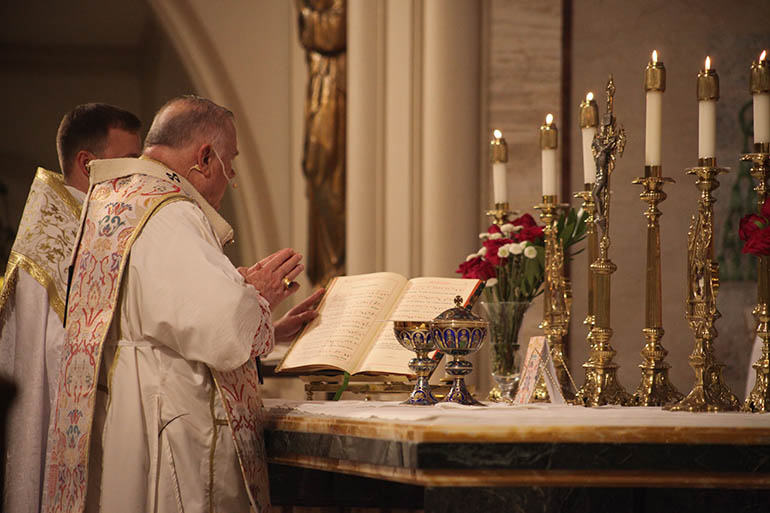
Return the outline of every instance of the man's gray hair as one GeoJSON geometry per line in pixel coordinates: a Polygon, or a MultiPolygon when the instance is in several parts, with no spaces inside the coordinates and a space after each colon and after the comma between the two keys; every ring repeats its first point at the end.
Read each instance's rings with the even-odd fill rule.
{"type": "Polygon", "coordinates": [[[221,137],[228,121],[233,121],[234,116],[231,111],[205,98],[194,95],[185,95],[171,99],[162,106],[156,114],[145,140],[145,148],[153,146],[165,146],[173,148],[181,148],[193,143],[207,139],[214,143],[221,137]],[[161,116],[170,106],[180,106],[177,112],[169,116],[161,116]]]}

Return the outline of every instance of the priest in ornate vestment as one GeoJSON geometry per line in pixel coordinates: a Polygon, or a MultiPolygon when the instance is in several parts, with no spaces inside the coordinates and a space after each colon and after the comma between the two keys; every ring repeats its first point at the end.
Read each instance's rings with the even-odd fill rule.
{"type": "Polygon", "coordinates": [[[9,413],[7,434],[2,512],[33,513],[39,512],[49,414],[53,402],[61,348],[64,337],[63,321],[68,267],[81,212],[81,206],[88,184],[87,164],[91,159],[136,156],[141,151],[139,118],[126,111],[106,104],[85,104],[77,107],[63,117],[57,135],[57,147],[62,174],[38,168],[29,193],[17,235],[10,254],[0,301],[0,374],[15,382],[19,393],[9,413]]]}
{"type": "Polygon", "coordinates": [[[67,336],[59,379],[59,392],[50,430],[43,512],[109,511],[264,512],[270,508],[261,420],[262,411],[255,357],[269,353],[275,341],[290,340],[316,313],[312,310],[324,291],[317,291],[273,324],[271,310],[299,287],[293,281],[302,271],[301,256],[290,249],[281,250],[248,268],[235,269],[221,249],[232,237],[232,229],[216,210],[233,175],[232,160],[238,153],[232,112],[202,98],[189,96],[172,99],[156,114],[141,158],[92,162],[90,187],[76,247],[66,322],[67,336]]]}

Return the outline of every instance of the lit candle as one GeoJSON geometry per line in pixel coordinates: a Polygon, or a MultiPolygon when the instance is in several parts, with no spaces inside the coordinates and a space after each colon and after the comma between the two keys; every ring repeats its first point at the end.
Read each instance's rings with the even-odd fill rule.
{"type": "Polygon", "coordinates": [[[584,180],[584,184],[593,184],[595,181],[596,168],[592,150],[592,143],[597,131],[598,121],[598,108],[592,92],[588,92],[584,101],[580,103],[579,119],[580,129],[581,127],[584,180]]]}
{"type": "Polygon", "coordinates": [[[715,158],[716,132],[716,103],[719,98],[719,85],[718,76],[715,70],[711,68],[711,64],[710,57],[706,56],[704,69],[698,73],[697,82],[697,95],[699,110],[699,117],[698,132],[699,136],[698,155],[700,159],[715,158]]]}
{"type": "Polygon", "coordinates": [[[645,70],[646,114],[645,155],[645,166],[661,166],[662,98],[665,90],[665,69],[662,62],[658,62],[657,50],[653,50],[652,59],[648,64],[645,70]]]}
{"type": "Polygon", "coordinates": [[[493,133],[494,137],[490,142],[490,158],[493,168],[493,195],[495,204],[500,204],[507,201],[507,168],[506,164],[508,160],[506,140],[502,137],[502,132],[496,129],[493,133]]]}
{"type": "Polygon", "coordinates": [[[540,127],[540,140],[542,163],[542,172],[543,196],[557,196],[556,154],[558,135],[557,127],[553,122],[553,115],[549,113],[546,117],[545,124],[540,127]]]}
{"type": "Polygon", "coordinates": [[[754,137],[754,143],[766,143],[770,142],[770,68],[766,60],[767,52],[765,49],[760,56],[758,62],[752,62],[750,78],[750,91],[753,97],[754,137]]]}

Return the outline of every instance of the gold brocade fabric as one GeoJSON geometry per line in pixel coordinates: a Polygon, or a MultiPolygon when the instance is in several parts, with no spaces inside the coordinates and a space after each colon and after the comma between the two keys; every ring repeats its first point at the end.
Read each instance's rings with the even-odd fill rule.
{"type": "Polygon", "coordinates": [[[323,284],[333,277],[344,273],[345,255],[346,91],[346,0],[297,0],[300,42],[305,49],[309,75],[306,94],[305,113],[305,136],[302,166],[307,182],[307,193],[309,201],[309,234],[307,262],[307,274],[313,284],[323,284]]]}
{"type": "Polygon", "coordinates": [[[5,275],[7,282],[0,297],[0,313],[13,292],[10,289],[19,268],[26,271],[47,290],[50,306],[63,321],[67,281],[67,270],[79,223],[81,205],[65,188],[62,174],[38,168],[30,190],[19,227],[17,236],[11,251],[5,275]]]}

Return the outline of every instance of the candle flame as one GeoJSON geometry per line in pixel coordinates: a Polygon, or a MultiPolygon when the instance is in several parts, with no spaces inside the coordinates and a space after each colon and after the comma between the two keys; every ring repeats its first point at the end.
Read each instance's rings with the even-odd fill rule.
{"type": "Polygon", "coordinates": [[[593,100],[594,96],[592,92],[588,92],[586,96],[586,101],[589,102],[593,100]]]}
{"type": "Polygon", "coordinates": [[[502,137],[502,133],[499,129],[495,129],[493,132],[493,134],[495,139],[499,139],[502,137]]]}
{"type": "Polygon", "coordinates": [[[710,70],[711,67],[711,63],[710,56],[707,56],[705,60],[705,69],[706,71],[710,70]]]}
{"type": "Polygon", "coordinates": [[[546,123],[549,127],[552,124],[553,120],[553,116],[550,112],[546,117],[546,123]]]}
{"type": "Polygon", "coordinates": [[[652,55],[652,60],[653,64],[656,64],[658,60],[658,57],[657,50],[653,50],[652,55]]]}
{"type": "Polygon", "coordinates": [[[761,62],[765,60],[767,54],[767,50],[763,50],[759,58],[759,62],[761,62]]]}

